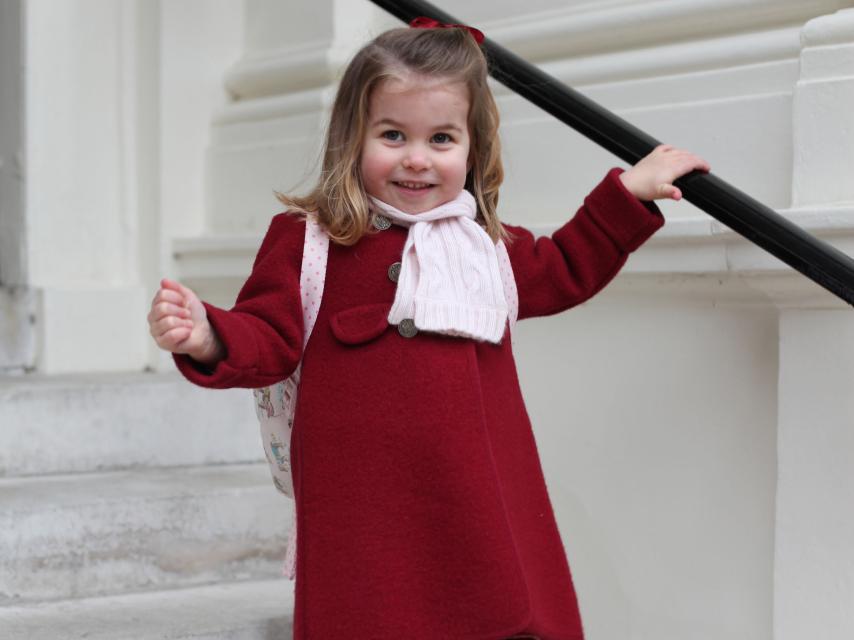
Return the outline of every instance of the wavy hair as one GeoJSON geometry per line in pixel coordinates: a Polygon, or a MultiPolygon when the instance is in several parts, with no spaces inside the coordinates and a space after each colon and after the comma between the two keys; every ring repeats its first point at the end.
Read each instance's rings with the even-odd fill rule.
{"type": "Polygon", "coordinates": [[[353,245],[365,234],[373,231],[370,224],[369,203],[364,187],[360,167],[362,147],[366,131],[371,93],[381,81],[394,78],[402,79],[410,73],[464,83],[468,89],[469,103],[470,169],[466,176],[465,186],[474,196],[477,203],[477,220],[495,242],[511,238],[500,223],[496,211],[500,186],[504,176],[500,150],[498,109],[487,82],[488,72],[487,61],[479,46],[468,31],[460,28],[399,28],[384,32],[358,51],[345,70],[334,101],[322,153],[322,174],[311,192],[304,196],[291,196],[276,192],[277,198],[297,214],[317,212],[318,220],[333,241],[342,245],[353,245]]]}

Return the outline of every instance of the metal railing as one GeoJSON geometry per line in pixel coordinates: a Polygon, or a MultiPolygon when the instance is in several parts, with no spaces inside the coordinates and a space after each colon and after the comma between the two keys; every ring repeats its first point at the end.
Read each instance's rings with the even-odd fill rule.
{"type": "MultiPolygon", "coordinates": [[[[843,252],[811,235],[780,214],[714,175],[695,170],[674,181],[685,199],[848,303],[854,306],[854,260],[843,252]]],[[[487,38],[481,44],[489,63],[491,75],[498,81],[628,163],[635,164],[661,143],[651,136],[487,38]]],[[[375,4],[407,23],[417,16],[426,16],[445,23],[456,24],[460,21],[429,3],[419,0],[371,0],[375,4]]]]}

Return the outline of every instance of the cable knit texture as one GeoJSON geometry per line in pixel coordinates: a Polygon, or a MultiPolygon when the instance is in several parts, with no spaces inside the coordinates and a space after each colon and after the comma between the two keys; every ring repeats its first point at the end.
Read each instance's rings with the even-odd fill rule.
{"type": "Polygon", "coordinates": [[[409,230],[401,260],[401,268],[396,295],[388,319],[391,324],[398,324],[405,319],[413,319],[416,327],[421,330],[472,338],[498,344],[503,336],[508,314],[508,307],[503,288],[495,244],[486,232],[476,221],[476,201],[469,191],[462,190],[455,199],[423,213],[408,214],[371,196],[373,209],[409,230]]]}

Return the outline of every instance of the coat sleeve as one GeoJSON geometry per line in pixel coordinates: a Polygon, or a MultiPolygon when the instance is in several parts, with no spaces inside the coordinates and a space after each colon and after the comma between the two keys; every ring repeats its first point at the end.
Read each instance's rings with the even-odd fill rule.
{"type": "Polygon", "coordinates": [[[574,217],[549,237],[534,238],[531,232],[521,227],[504,225],[515,238],[507,246],[519,296],[519,319],[555,314],[586,301],[612,280],[627,260],[628,254],[636,249],[664,224],[664,218],[653,201],[641,201],[626,189],[619,177],[623,169],[613,167],[586,198],[574,217]]]}
{"type": "Polygon", "coordinates": [[[295,369],[302,356],[303,334],[302,304],[299,284],[306,222],[283,212],[273,218],[256,256],[250,276],[242,287],[232,308],[225,310],[203,301],[209,321],[225,347],[227,356],[210,369],[185,354],[172,354],[178,370],[191,382],[204,387],[224,389],[232,387],[257,388],[273,384],[288,377],[295,369]]]}

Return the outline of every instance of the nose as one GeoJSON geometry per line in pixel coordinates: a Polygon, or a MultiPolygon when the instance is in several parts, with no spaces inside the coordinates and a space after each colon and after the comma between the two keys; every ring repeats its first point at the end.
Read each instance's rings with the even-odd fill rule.
{"type": "Polygon", "coordinates": [[[416,171],[422,171],[431,168],[431,162],[429,156],[424,150],[419,147],[414,147],[407,150],[402,162],[403,167],[409,170],[416,171]]]}

